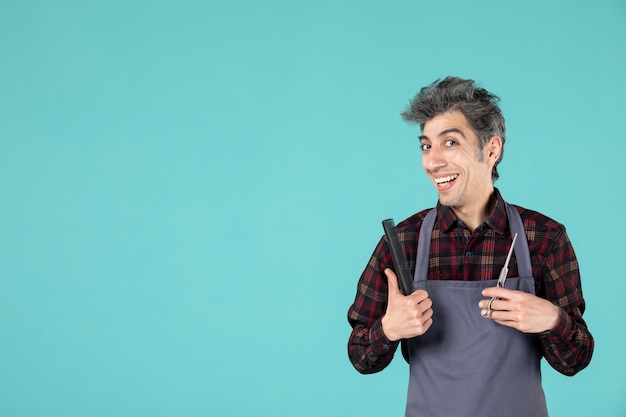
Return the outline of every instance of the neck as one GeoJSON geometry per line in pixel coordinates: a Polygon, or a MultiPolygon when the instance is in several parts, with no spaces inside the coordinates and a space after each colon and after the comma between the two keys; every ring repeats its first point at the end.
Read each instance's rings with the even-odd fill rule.
{"type": "Polygon", "coordinates": [[[479,227],[487,218],[495,206],[496,200],[493,185],[488,192],[482,193],[483,194],[482,198],[477,199],[472,206],[465,206],[451,207],[454,213],[460,221],[461,221],[472,231],[479,227]]]}

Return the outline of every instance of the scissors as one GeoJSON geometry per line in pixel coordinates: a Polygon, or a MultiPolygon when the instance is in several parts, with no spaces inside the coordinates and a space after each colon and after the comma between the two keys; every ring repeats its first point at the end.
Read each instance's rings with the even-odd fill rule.
{"type": "MultiPolygon", "coordinates": [[[[499,275],[497,283],[497,287],[503,288],[508,274],[508,267],[514,248],[517,236],[517,232],[515,234],[504,265],[499,275]]],[[[485,312],[484,317],[489,317],[492,311],[491,307],[493,302],[493,301],[497,299],[496,297],[492,297],[489,301],[486,313],[485,312]]]]}

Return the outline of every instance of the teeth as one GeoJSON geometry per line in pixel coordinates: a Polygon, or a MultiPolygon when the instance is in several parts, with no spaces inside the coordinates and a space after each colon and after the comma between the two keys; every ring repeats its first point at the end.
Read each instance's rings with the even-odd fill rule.
{"type": "Polygon", "coordinates": [[[458,176],[458,174],[448,176],[439,178],[435,178],[435,182],[438,184],[449,182],[457,178],[458,176]]]}

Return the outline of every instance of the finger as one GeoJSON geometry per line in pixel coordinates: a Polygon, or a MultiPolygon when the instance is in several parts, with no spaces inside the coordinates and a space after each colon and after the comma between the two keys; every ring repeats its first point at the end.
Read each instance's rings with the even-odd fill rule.
{"type": "Polygon", "coordinates": [[[507,301],[497,298],[496,299],[482,300],[478,303],[479,308],[486,310],[490,309],[493,310],[507,310],[509,305],[507,301]]]}
{"type": "Polygon", "coordinates": [[[424,321],[431,319],[433,315],[433,310],[430,308],[427,309],[421,313],[421,316],[422,320],[426,320],[424,321]]]}
{"type": "Polygon", "coordinates": [[[397,282],[397,277],[393,270],[386,268],[384,272],[388,279],[389,295],[402,295],[401,291],[399,289],[398,280],[397,282]]]}
{"type": "Polygon", "coordinates": [[[498,324],[507,326],[512,327],[516,326],[516,320],[510,316],[507,312],[496,311],[491,314],[490,318],[494,320],[498,324]]]}
{"type": "Polygon", "coordinates": [[[410,296],[416,304],[418,304],[426,300],[429,300],[429,296],[427,291],[425,290],[421,289],[413,292],[410,296]]]}
{"type": "Polygon", "coordinates": [[[481,311],[481,316],[485,318],[494,319],[494,310],[484,309],[482,310],[481,311]]]}
{"type": "Polygon", "coordinates": [[[487,288],[482,291],[482,295],[485,297],[492,297],[504,299],[510,299],[516,291],[509,289],[498,287],[489,287],[491,288],[487,288]]]}
{"type": "Polygon", "coordinates": [[[422,326],[423,331],[422,334],[426,332],[431,326],[433,322],[432,318],[430,318],[424,322],[422,326]]]}
{"type": "Polygon", "coordinates": [[[418,302],[418,308],[421,314],[425,314],[423,313],[432,308],[432,301],[431,299],[427,297],[427,293],[426,295],[427,298],[426,298],[418,302]]]}
{"type": "Polygon", "coordinates": [[[510,325],[516,321],[515,316],[512,312],[505,310],[494,309],[492,304],[492,308],[490,310],[489,308],[481,310],[481,315],[486,318],[492,319],[499,324],[506,325],[510,325]]]}
{"type": "Polygon", "coordinates": [[[481,316],[489,318],[493,318],[493,313],[496,309],[496,303],[500,302],[496,298],[492,298],[488,300],[483,300],[479,302],[479,307],[482,308],[481,312],[481,316]]]}

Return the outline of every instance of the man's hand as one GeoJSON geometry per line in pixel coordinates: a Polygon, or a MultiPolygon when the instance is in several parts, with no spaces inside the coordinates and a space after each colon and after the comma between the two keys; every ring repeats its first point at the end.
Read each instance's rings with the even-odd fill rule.
{"type": "Polygon", "coordinates": [[[390,341],[395,341],[422,335],[428,330],[432,323],[432,301],[428,297],[428,293],[424,290],[418,290],[407,296],[404,295],[400,292],[396,275],[391,269],[385,269],[385,273],[388,279],[388,303],[386,312],[382,319],[383,332],[390,341]]]}
{"type": "Polygon", "coordinates": [[[488,300],[481,300],[478,306],[482,309],[481,314],[486,317],[492,319],[500,324],[514,328],[525,333],[539,333],[553,329],[556,325],[558,321],[560,313],[560,308],[547,300],[525,292],[496,287],[493,287],[483,290],[482,295],[486,297],[496,297],[491,306],[491,310],[487,316],[488,300]]]}

